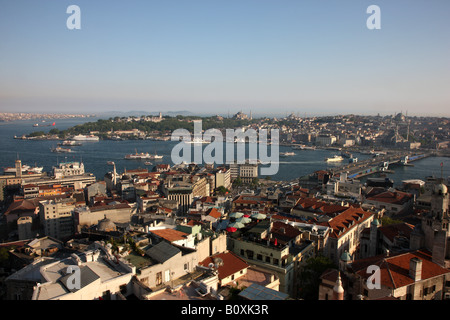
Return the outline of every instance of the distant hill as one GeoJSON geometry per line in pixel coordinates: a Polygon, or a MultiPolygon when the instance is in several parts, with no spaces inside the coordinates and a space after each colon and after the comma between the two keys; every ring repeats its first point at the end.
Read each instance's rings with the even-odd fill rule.
{"type": "MultiPolygon", "coordinates": [[[[97,116],[101,118],[119,117],[123,117],[132,116],[139,117],[143,115],[151,115],[155,116],[159,115],[159,112],[137,111],[108,111],[110,112],[105,112],[97,113],[97,116]]],[[[179,115],[186,116],[190,116],[197,115],[189,111],[168,111],[166,112],[162,112],[163,117],[164,116],[175,116],[179,115]]]]}

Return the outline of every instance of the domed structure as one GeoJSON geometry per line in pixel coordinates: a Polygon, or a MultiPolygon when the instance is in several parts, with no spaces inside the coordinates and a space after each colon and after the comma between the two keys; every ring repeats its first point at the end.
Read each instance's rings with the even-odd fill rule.
{"type": "Polygon", "coordinates": [[[109,219],[105,217],[105,218],[101,220],[100,219],[97,226],[97,230],[99,231],[106,232],[116,231],[116,225],[109,219]]]}
{"type": "Polygon", "coordinates": [[[372,225],[377,227],[382,225],[381,224],[381,223],[379,219],[374,219],[371,224],[372,225]]]}
{"type": "Polygon", "coordinates": [[[441,183],[442,184],[439,184],[435,185],[433,189],[433,193],[437,195],[441,195],[443,196],[447,194],[448,193],[448,189],[446,185],[441,183]]]}
{"type": "Polygon", "coordinates": [[[344,251],[341,256],[341,260],[347,262],[352,261],[352,258],[348,251],[344,251]]]}

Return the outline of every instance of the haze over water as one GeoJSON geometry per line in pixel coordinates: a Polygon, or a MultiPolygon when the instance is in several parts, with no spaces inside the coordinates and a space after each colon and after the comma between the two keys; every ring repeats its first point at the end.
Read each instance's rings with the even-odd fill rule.
{"type": "MultiPolygon", "coordinates": [[[[113,169],[107,162],[114,161],[118,172],[122,172],[126,169],[147,168],[151,171],[154,165],[146,166],[144,160],[124,160],[125,155],[137,152],[147,152],[151,154],[156,153],[165,157],[160,161],[151,160],[152,164],[163,163],[168,163],[172,165],[171,156],[172,148],[180,142],[168,141],[134,140],[115,141],[109,140],[102,140],[98,142],[83,142],[82,146],[71,147],[74,153],[51,153],[51,148],[56,147],[59,141],[34,141],[14,139],[15,135],[19,136],[36,131],[48,132],[52,128],[63,130],[78,124],[97,120],[96,118],[84,119],[57,119],[55,127],[33,127],[33,123],[46,124],[54,122],[48,119],[46,123],[36,120],[29,120],[0,123],[0,168],[14,166],[14,161],[19,157],[23,164],[43,166],[45,171],[49,171],[60,162],[71,161],[82,161],[85,165],[86,172],[93,173],[98,180],[102,180],[105,174],[113,169]]],[[[289,147],[279,146],[279,152],[295,152],[295,156],[279,157],[279,172],[272,176],[272,180],[293,180],[311,173],[315,171],[345,164],[346,159],[343,163],[331,164],[324,161],[326,157],[331,157],[337,152],[332,150],[293,150],[289,147]]],[[[396,173],[387,175],[394,180],[395,185],[401,185],[401,180],[412,179],[424,179],[428,176],[440,177],[441,173],[440,163],[443,163],[443,178],[450,177],[450,158],[440,157],[431,157],[415,162],[413,167],[394,166],[390,168],[396,173]]],[[[361,160],[371,156],[354,153],[354,156],[361,160]]]]}

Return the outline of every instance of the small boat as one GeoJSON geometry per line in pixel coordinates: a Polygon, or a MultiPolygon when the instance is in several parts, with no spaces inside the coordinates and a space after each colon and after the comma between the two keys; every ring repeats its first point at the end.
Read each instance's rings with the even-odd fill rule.
{"type": "Polygon", "coordinates": [[[73,151],[69,148],[67,148],[57,147],[52,149],[51,148],[52,152],[59,153],[70,153],[73,151]]]}
{"type": "Polygon", "coordinates": [[[293,152],[283,152],[279,154],[282,156],[293,156],[296,154],[293,152]]]}
{"type": "Polygon", "coordinates": [[[300,150],[314,150],[317,148],[314,146],[308,146],[304,145],[300,145],[298,146],[294,146],[293,149],[300,150]]]}
{"type": "Polygon", "coordinates": [[[32,125],[34,126],[32,127],[38,127],[40,125],[37,123],[32,125]]]}
{"type": "Polygon", "coordinates": [[[143,164],[148,165],[152,165],[153,163],[149,161],[145,161],[145,163],[143,164]]]}
{"type": "Polygon", "coordinates": [[[70,140],[66,140],[61,143],[58,145],[67,146],[80,146],[83,144],[81,143],[76,141],[70,140]]]}
{"type": "Polygon", "coordinates": [[[334,155],[334,156],[330,158],[326,158],[325,161],[330,162],[339,162],[344,160],[344,158],[343,157],[338,155],[334,155]]]}

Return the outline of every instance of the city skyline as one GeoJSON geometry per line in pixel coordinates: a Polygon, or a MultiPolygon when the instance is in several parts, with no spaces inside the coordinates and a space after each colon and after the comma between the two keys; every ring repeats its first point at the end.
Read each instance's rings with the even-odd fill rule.
{"type": "Polygon", "coordinates": [[[450,79],[449,46],[448,41],[450,30],[446,15],[450,7],[448,1],[425,2],[347,1],[337,3],[305,1],[228,1],[224,3],[205,1],[173,2],[139,1],[125,3],[77,0],[54,3],[30,1],[3,2],[0,6],[0,26],[2,41],[0,45],[0,112],[67,112],[92,113],[141,110],[150,112],[187,110],[193,113],[221,114],[252,111],[254,116],[292,113],[301,115],[348,114],[393,114],[407,111],[409,115],[449,116],[448,107],[450,100],[446,87],[450,79]],[[381,8],[381,30],[369,30],[366,25],[368,7],[374,4],[381,8]],[[69,30],[65,22],[70,16],[65,9],[74,4],[81,8],[81,30],[69,30]]]}

